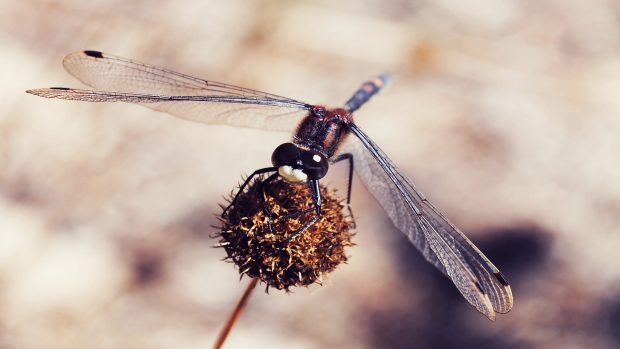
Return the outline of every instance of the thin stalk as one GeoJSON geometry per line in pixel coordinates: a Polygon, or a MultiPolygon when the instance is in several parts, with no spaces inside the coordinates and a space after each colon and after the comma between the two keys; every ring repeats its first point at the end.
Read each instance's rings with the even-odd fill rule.
{"type": "Polygon", "coordinates": [[[224,343],[229,333],[239,317],[245,306],[256,285],[259,279],[253,278],[249,284],[244,293],[238,302],[234,310],[229,317],[225,325],[222,329],[219,334],[216,342],[213,349],[220,349],[224,343]]]}

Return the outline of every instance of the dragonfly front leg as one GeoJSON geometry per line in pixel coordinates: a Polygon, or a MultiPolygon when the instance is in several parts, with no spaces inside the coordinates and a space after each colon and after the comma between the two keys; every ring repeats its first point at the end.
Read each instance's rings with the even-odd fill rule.
{"type": "Polygon", "coordinates": [[[259,187],[261,195],[261,202],[263,207],[263,211],[264,211],[268,218],[268,228],[270,232],[273,232],[272,221],[272,211],[267,203],[266,198],[265,190],[268,184],[270,184],[273,180],[277,178],[279,174],[276,172],[271,175],[264,180],[259,183],[259,187]]]}
{"type": "MultiPolygon", "coordinates": [[[[239,189],[233,200],[231,202],[224,210],[221,215],[221,217],[225,217],[226,214],[229,209],[233,206],[234,206],[238,199],[241,194],[242,194],[246,187],[255,176],[266,173],[271,172],[278,171],[275,167],[267,167],[269,168],[265,168],[259,169],[255,171],[249,176],[246,179],[239,189]]],[[[263,196],[263,205],[264,203],[264,194],[263,196]]]]}

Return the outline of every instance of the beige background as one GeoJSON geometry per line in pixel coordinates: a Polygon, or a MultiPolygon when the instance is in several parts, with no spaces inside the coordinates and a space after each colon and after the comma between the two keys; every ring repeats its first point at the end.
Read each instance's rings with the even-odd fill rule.
{"type": "MultiPolygon", "coordinates": [[[[326,286],[298,290],[292,294],[256,292],[228,343],[228,348],[615,348],[620,345],[620,165],[620,4],[615,1],[503,0],[441,1],[5,1],[0,4],[0,285],[0,348],[208,348],[248,280],[240,281],[233,266],[220,261],[225,251],[210,248],[217,203],[250,171],[268,164],[272,149],[290,135],[187,122],[137,106],[45,100],[22,92],[31,87],[80,86],[60,65],[65,53],[92,48],[202,77],[266,91],[310,102],[340,106],[364,80],[380,72],[392,72],[396,82],[356,114],[358,123],[453,221],[479,245],[513,283],[515,308],[492,324],[464,302],[450,282],[422,260],[359,182],[355,182],[353,203],[359,227],[349,263],[334,272],[326,286]]],[[[342,169],[334,169],[326,182],[342,187],[342,169]]]]}

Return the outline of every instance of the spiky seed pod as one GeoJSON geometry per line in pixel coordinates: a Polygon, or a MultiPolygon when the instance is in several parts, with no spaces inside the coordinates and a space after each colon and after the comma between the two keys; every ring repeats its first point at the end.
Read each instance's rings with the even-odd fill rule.
{"type": "Polygon", "coordinates": [[[263,204],[259,183],[264,179],[259,177],[252,181],[244,192],[240,194],[234,206],[229,209],[221,220],[221,230],[215,234],[219,239],[219,246],[223,247],[227,253],[227,258],[237,265],[241,274],[257,278],[269,287],[287,290],[292,286],[306,286],[316,282],[320,284],[324,275],[332,271],[340,264],[347,261],[345,247],[352,246],[353,220],[349,215],[344,213],[342,201],[336,198],[335,192],[321,185],[322,205],[322,213],[320,219],[301,235],[289,242],[289,237],[296,232],[315,215],[311,191],[307,185],[294,185],[277,178],[265,187],[265,199],[263,204]],[[272,213],[270,231],[269,224],[270,219],[264,209],[265,203],[272,213]]]}

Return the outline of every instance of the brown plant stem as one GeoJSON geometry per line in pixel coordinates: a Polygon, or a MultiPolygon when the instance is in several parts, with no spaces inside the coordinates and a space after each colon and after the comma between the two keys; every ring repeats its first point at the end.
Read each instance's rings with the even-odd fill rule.
{"type": "Polygon", "coordinates": [[[238,302],[234,310],[229,317],[225,325],[222,329],[219,334],[216,342],[213,349],[220,349],[224,343],[229,333],[239,317],[245,306],[252,292],[257,284],[258,280],[257,278],[252,278],[249,284],[244,293],[238,302]]]}

